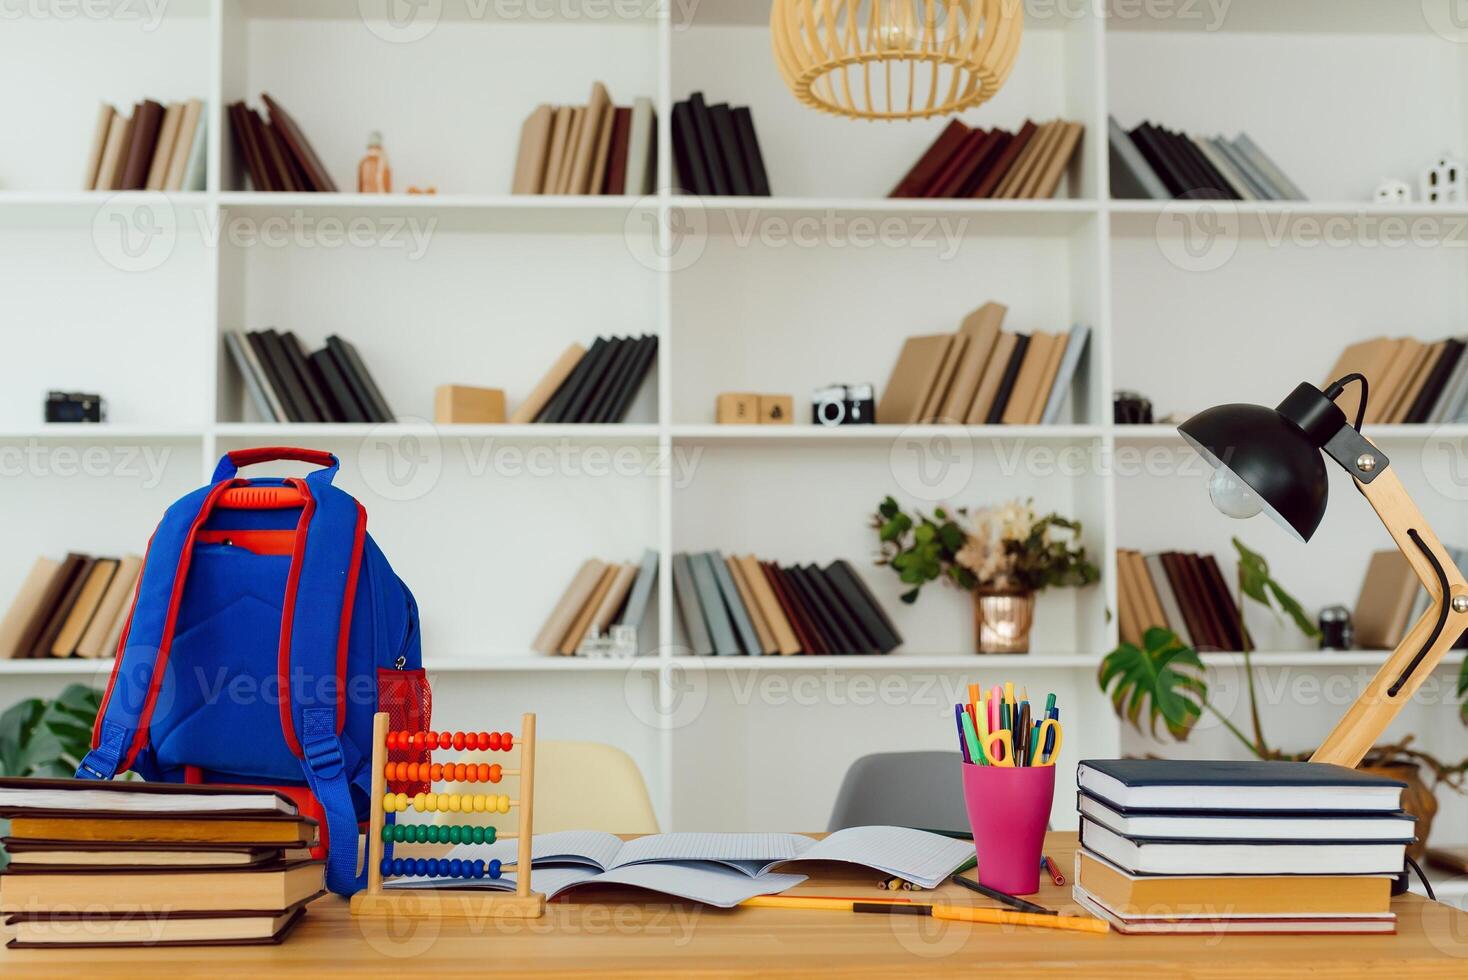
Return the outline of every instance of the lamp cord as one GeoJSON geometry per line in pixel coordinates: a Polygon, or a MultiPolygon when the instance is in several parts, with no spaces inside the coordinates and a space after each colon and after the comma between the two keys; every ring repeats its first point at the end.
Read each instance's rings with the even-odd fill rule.
{"type": "Polygon", "coordinates": [[[1359,433],[1363,423],[1369,392],[1369,386],[1367,378],[1362,374],[1353,372],[1331,383],[1323,393],[1333,401],[1343,393],[1345,386],[1353,382],[1359,383],[1361,390],[1361,397],[1357,408],[1354,427],[1359,433]]]}
{"type": "Polygon", "coordinates": [[[1406,857],[1405,860],[1412,870],[1415,871],[1423,886],[1428,899],[1435,902],[1436,900],[1434,891],[1430,882],[1420,866],[1411,857],[1406,857]]]}
{"type": "Polygon", "coordinates": [[[1448,619],[1450,598],[1449,593],[1450,588],[1448,579],[1442,565],[1415,529],[1408,529],[1407,533],[1431,564],[1437,576],[1441,598],[1437,621],[1430,635],[1414,657],[1387,691],[1388,697],[1395,697],[1408,680],[1442,632],[1448,619]]]}

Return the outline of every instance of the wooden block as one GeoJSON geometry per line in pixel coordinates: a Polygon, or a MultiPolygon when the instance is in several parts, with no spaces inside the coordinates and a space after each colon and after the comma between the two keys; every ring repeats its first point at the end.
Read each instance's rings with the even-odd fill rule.
{"type": "Polygon", "coordinates": [[[717,397],[716,408],[716,423],[721,424],[757,424],[760,420],[760,396],[756,394],[742,393],[722,393],[717,397]]]}
{"type": "Polygon", "coordinates": [[[350,914],[358,916],[415,917],[442,919],[464,919],[486,921],[497,918],[540,918],[545,912],[545,897],[535,891],[525,896],[512,893],[498,893],[467,889],[445,889],[424,888],[384,890],[376,893],[361,891],[351,897],[350,914]]]}
{"type": "Polygon", "coordinates": [[[762,424],[793,424],[793,396],[789,395],[758,395],[759,421],[762,424]]]}
{"type": "Polygon", "coordinates": [[[504,423],[506,419],[505,393],[502,389],[480,388],[458,385],[441,385],[436,389],[435,406],[435,423],[440,424],[490,423],[504,423]]]}

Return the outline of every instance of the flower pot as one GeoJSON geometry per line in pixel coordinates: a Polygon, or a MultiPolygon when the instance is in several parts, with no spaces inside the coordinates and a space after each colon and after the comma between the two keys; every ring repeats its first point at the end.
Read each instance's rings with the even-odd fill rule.
{"type": "Polygon", "coordinates": [[[1027,653],[1029,649],[1029,634],[1033,624],[1035,597],[1034,592],[993,592],[978,590],[973,593],[976,648],[979,654],[1006,654],[1027,653]]]}
{"type": "Polygon", "coordinates": [[[1359,767],[1360,771],[1400,781],[1407,784],[1402,794],[1401,807],[1416,819],[1415,841],[1407,847],[1407,855],[1417,862],[1422,861],[1434,817],[1438,809],[1438,804],[1431,790],[1421,777],[1419,766],[1413,762],[1396,762],[1383,765],[1363,765],[1359,767]]]}

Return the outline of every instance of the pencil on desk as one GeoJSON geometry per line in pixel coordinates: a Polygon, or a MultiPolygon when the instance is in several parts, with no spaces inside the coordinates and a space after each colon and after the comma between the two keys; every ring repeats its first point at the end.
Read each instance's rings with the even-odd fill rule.
{"type": "Polygon", "coordinates": [[[1100,934],[1110,932],[1110,926],[1105,920],[1059,915],[1041,915],[997,909],[907,903],[885,899],[871,900],[839,898],[784,896],[755,896],[740,903],[740,907],[924,915],[948,921],[963,921],[982,924],[1017,925],[1100,934]]]}

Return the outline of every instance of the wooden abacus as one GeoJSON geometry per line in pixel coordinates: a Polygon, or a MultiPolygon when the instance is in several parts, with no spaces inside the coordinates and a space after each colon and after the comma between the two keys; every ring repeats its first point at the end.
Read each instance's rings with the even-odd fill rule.
{"type": "Polygon", "coordinates": [[[524,714],[518,739],[510,733],[436,732],[388,732],[388,714],[379,712],[374,717],[372,752],[372,795],[367,853],[368,887],[351,898],[352,915],[428,915],[476,918],[491,916],[534,918],[544,915],[545,897],[531,890],[535,714],[524,714]],[[497,861],[408,858],[386,858],[384,845],[389,842],[492,843],[500,839],[517,839],[517,860],[512,866],[497,861]],[[487,764],[390,762],[387,754],[393,748],[509,751],[519,742],[521,763],[517,770],[487,764]],[[518,831],[502,834],[492,827],[386,823],[388,811],[508,813],[512,807],[518,811],[518,831]],[[514,894],[477,889],[407,888],[383,889],[383,877],[402,875],[453,877],[468,880],[495,878],[512,869],[517,874],[514,894]],[[518,778],[519,798],[498,794],[403,793],[391,791],[387,783],[420,782],[452,781],[497,783],[506,776],[518,778]]]}

